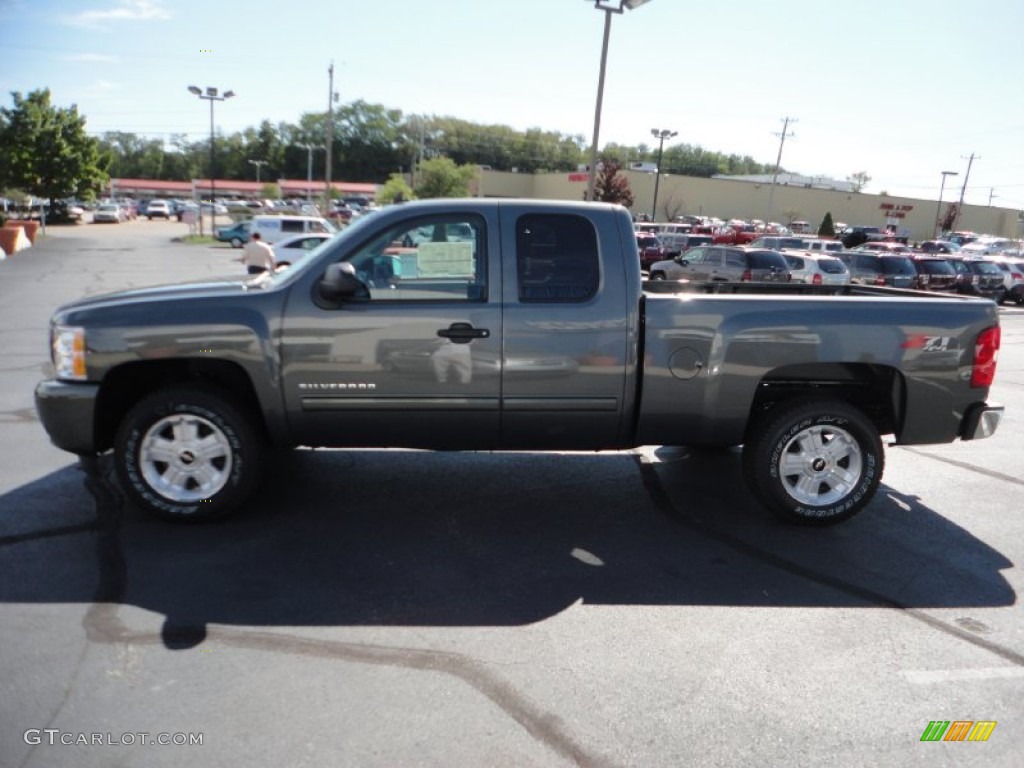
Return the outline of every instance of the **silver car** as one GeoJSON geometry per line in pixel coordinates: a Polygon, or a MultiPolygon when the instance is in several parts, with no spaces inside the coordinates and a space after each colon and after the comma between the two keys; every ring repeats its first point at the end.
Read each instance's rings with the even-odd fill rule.
{"type": "Polygon", "coordinates": [[[850,272],[844,263],[834,256],[806,253],[784,252],[784,256],[790,268],[791,282],[819,285],[845,285],[851,282],[850,272]]]}
{"type": "Polygon", "coordinates": [[[656,262],[650,268],[649,272],[651,280],[677,280],[686,279],[699,282],[727,281],[732,282],[789,282],[789,268],[783,254],[775,250],[738,246],[699,246],[687,251],[672,259],[656,262]]]}
{"type": "Polygon", "coordinates": [[[101,204],[93,211],[93,223],[105,222],[120,223],[124,222],[126,217],[124,211],[119,205],[113,204],[101,204]]]}

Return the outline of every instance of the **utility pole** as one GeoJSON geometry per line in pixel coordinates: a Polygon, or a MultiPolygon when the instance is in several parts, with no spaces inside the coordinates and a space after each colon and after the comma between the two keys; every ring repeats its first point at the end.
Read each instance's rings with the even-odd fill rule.
{"type": "Polygon", "coordinates": [[[332,172],[333,115],[333,104],[338,95],[334,92],[333,85],[334,64],[332,59],[328,70],[329,78],[329,92],[328,115],[326,130],[326,139],[325,146],[326,150],[325,171],[325,215],[330,212],[332,196],[331,194],[332,172]]]}
{"type": "Polygon", "coordinates": [[[954,176],[959,175],[958,172],[952,171],[942,171],[942,181],[940,187],[940,191],[937,206],[935,225],[933,229],[933,238],[938,238],[941,234],[942,230],[941,225],[941,210],[942,200],[946,178],[949,176],[954,176]]]}
{"type": "Polygon", "coordinates": [[[786,138],[796,135],[788,131],[788,126],[792,123],[798,122],[796,118],[787,117],[783,118],[784,125],[781,133],[774,133],[772,134],[780,137],[780,144],[769,193],[768,208],[766,219],[766,224],[771,221],[773,210],[773,202],[774,192],[781,163],[781,159],[786,138]]]}
{"type": "Polygon", "coordinates": [[[656,209],[657,203],[663,153],[663,148],[665,140],[676,136],[679,132],[668,129],[651,129],[652,135],[659,140],[659,147],[657,165],[655,172],[655,183],[651,217],[652,222],[657,220],[657,213],[656,209]]]}
{"type": "Polygon", "coordinates": [[[968,165],[963,185],[962,184],[961,192],[954,219],[951,229],[953,232],[957,231],[957,225],[961,214],[964,197],[972,165],[975,159],[981,159],[981,156],[976,156],[973,152],[968,159],[968,165]]]}
{"type": "Polygon", "coordinates": [[[992,201],[994,197],[997,197],[994,192],[994,187],[990,188],[990,193],[988,202],[988,206],[991,207],[992,205],[992,201]]]}

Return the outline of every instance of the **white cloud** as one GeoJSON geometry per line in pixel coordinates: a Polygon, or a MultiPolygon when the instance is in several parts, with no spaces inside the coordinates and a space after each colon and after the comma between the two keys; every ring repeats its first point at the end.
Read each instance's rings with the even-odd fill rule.
{"type": "Polygon", "coordinates": [[[62,60],[76,62],[91,62],[112,63],[118,61],[118,57],[113,55],[96,53],[77,53],[75,54],[68,54],[62,57],[62,60]]]}
{"type": "Polygon", "coordinates": [[[77,26],[96,27],[101,26],[104,22],[119,21],[136,21],[165,20],[171,18],[171,13],[164,8],[160,0],[121,0],[117,5],[106,9],[85,10],[73,15],[65,17],[64,22],[77,26]]]}
{"type": "Polygon", "coordinates": [[[100,79],[88,86],[83,90],[83,94],[90,96],[97,96],[106,94],[115,91],[120,90],[122,86],[118,83],[100,79]]]}

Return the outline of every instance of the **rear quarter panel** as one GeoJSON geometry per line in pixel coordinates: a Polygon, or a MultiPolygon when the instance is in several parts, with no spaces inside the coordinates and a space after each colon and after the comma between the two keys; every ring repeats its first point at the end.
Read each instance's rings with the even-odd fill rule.
{"type": "Polygon", "coordinates": [[[974,339],[982,329],[999,324],[993,302],[954,298],[832,297],[739,295],[647,295],[643,387],[637,433],[637,444],[697,444],[732,445],[741,443],[759,382],[782,366],[819,363],[861,363],[893,367],[900,375],[898,443],[948,442],[956,437],[963,413],[970,404],[984,400],[988,390],[969,388],[974,339]]]}

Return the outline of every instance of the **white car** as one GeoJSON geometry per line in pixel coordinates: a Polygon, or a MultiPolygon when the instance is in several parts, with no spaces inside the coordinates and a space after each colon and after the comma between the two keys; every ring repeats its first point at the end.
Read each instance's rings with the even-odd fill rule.
{"type": "Polygon", "coordinates": [[[151,220],[155,217],[161,217],[167,219],[171,218],[171,212],[170,206],[167,201],[161,200],[152,200],[146,205],[145,214],[147,219],[151,220]]]}
{"type": "Polygon", "coordinates": [[[290,266],[327,241],[331,239],[332,235],[324,233],[308,233],[294,236],[280,240],[272,245],[278,267],[290,266]]]}
{"type": "Polygon", "coordinates": [[[93,223],[99,223],[104,222],[121,223],[125,221],[125,215],[124,211],[119,205],[110,203],[100,205],[93,211],[93,223]]]}
{"type": "Polygon", "coordinates": [[[839,259],[831,255],[821,255],[808,252],[802,252],[784,251],[783,255],[790,267],[790,278],[792,282],[820,285],[845,285],[851,283],[851,277],[847,266],[839,259]]]}
{"type": "Polygon", "coordinates": [[[200,210],[203,215],[210,215],[211,212],[216,215],[226,215],[228,212],[226,206],[218,202],[214,204],[204,200],[200,205],[200,210]]]}

